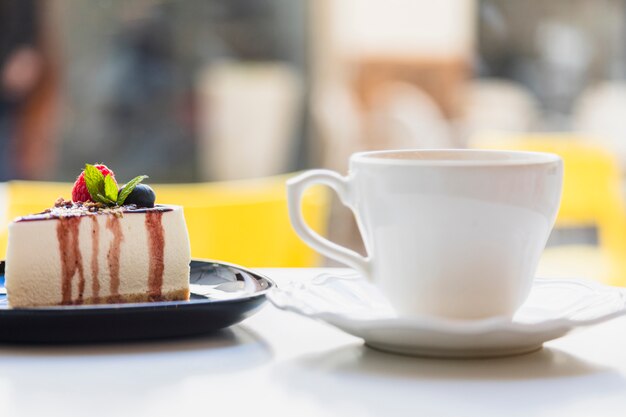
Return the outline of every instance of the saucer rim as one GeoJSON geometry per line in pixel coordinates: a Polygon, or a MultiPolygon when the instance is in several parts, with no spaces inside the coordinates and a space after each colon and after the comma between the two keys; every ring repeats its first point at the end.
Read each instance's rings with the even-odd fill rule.
{"type": "MultiPolygon", "coordinates": [[[[301,285],[304,283],[289,283],[280,287],[275,287],[267,292],[267,299],[277,308],[331,324],[342,329],[351,328],[359,332],[380,330],[392,328],[396,329],[411,330],[418,328],[424,331],[431,331],[464,335],[486,334],[506,331],[521,334],[535,334],[539,332],[555,331],[560,329],[566,333],[577,327],[585,327],[594,325],[626,315],[626,289],[579,278],[557,278],[553,279],[536,277],[533,281],[533,287],[538,280],[546,283],[579,284],[595,292],[611,290],[618,292],[622,297],[624,304],[621,309],[596,317],[588,319],[577,319],[561,317],[535,322],[516,322],[513,317],[500,316],[478,319],[459,320],[429,316],[407,316],[376,318],[360,318],[327,311],[312,311],[308,308],[280,301],[282,295],[289,292],[293,285],[301,285]]],[[[343,277],[332,274],[329,278],[340,280],[355,280],[354,276],[343,277]]],[[[312,285],[325,285],[314,282],[323,275],[316,276],[311,282],[312,285]]]]}

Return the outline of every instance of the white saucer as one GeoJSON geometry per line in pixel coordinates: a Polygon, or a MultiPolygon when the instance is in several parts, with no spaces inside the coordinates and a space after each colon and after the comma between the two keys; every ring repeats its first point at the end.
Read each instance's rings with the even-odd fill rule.
{"type": "Polygon", "coordinates": [[[376,288],[355,274],[339,276],[324,274],[307,283],[295,282],[271,290],[267,296],[276,307],[328,323],[350,334],[364,339],[370,347],[396,353],[425,356],[465,358],[505,356],[530,352],[540,349],[543,343],[562,336],[579,327],[593,325],[616,317],[626,313],[626,293],[623,289],[583,280],[549,279],[535,279],[529,298],[513,318],[495,318],[467,321],[451,320],[425,316],[419,317],[399,317],[376,288]]]}

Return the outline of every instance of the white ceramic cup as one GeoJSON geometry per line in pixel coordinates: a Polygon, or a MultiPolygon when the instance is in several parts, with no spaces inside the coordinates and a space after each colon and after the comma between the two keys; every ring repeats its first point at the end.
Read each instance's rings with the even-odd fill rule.
{"type": "Polygon", "coordinates": [[[562,183],[562,161],[558,156],[546,153],[479,150],[402,150],[357,153],[351,156],[349,174],[345,177],[329,170],[311,170],[289,180],[287,186],[289,212],[293,228],[305,242],[320,253],[350,266],[370,279],[382,290],[400,315],[431,315],[448,318],[474,319],[498,316],[512,316],[529,295],[538,262],[556,217],[560,202],[562,183]],[[320,236],[305,224],[300,205],[302,194],[312,184],[326,184],[337,192],[342,202],[354,212],[368,254],[365,258],[320,236]]]}

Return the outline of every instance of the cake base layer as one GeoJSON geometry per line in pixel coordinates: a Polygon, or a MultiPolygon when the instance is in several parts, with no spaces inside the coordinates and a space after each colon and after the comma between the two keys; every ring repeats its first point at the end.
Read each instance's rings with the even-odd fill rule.
{"type": "MultiPolygon", "coordinates": [[[[188,289],[182,289],[178,290],[174,290],[162,293],[160,296],[156,297],[146,294],[127,294],[114,297],[103,297],[95,298],[91,297],[83,299],[82,303],[77,303],[67,304],[59,303],[55,305],[87,305],[108,304],[131,303],[156,302],[163,301],[184,301],[189,300],[190,293],[188,289]]],[[[11,308],[19,309],[24,308],[40,307],[49,306],[49,304],[20,306],[11,304],[11,308]]]]}

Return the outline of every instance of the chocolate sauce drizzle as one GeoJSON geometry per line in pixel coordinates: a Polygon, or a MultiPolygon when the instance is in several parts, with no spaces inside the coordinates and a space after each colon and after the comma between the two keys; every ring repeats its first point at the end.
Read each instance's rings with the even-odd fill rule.
{"type": "Polygon", "coordinates": [[[124,239],[118,217],[114,216],[107,217],[106,228],[112,232],[113,238],[107,254],[107,259],[110,275],[110,294],[107,300],[110,303],[116,303],[120,302],[119,288],[120,284],[119,274],[120,266],[120,261],[121,245],[124,239]]]}
{"type": "Polygon", "coordinates": [[[99,224],[96,216],[91,216],[92,226],[91,235],[92,233],[92,251],[91,264],[92,286],[92,295],[94,303],[98,303],[99,299],[100,284],[99,279],[99,264],[98,260],[99,246],[99,224]]]}
{"type": "Polygon", "coordinates": [[[62,300],[61,304],[65,305],[76,304],[82,304],[85,284],[83,265],[79,244],[79,227],[82,217],[68,217],[66,218],[60,218],[57,227],[57,235],[61,257],[62,275],[62,300]],[[77,271],[79,276],[78,291],[78,299],[73,303],[72,292],[72,280],[77,271]]]}
{"type": "Polygon", "coordinates": [[[164,230],[162,224],[162,216],[163,212],[159,211],[155,211],[146,213],[145,223],[148,236],[150,261],[149,262],[149,271],[148,280],[149,296],[152,301],[162,300],[162,291],[164,267],[164,230]]]}
{"type": "Polygon", "coordinates": [[[37,221],[41,221],[65,218],[70,217],[78,217],[91,215],[112,214],[119,213],[123,215],[128,214],[138,214],[156,211],[163,212],[168,212],[174,210],[170,207],[162,205],[156,205],[152,208],[137,207],[133,205],[129,205],[111,209],[109,208],[93,212],[83,206],[61,207],[54,207],[43,212],[29,215],[17,218],[15,222],[37,221]]]}
{"type": "MultiPolygon", "coordinates": [[[[80,215],[52,217],[58,219],[57,234],[62,267],[62,305],[82,304],[84,299],[85,281],[83,262],[79,241],[79,228],[81,221],[86,215],[80,215]],[[74,277],[78,272],[78,296],[74,301],[72,293],[74,277]]],[[[125,213],[145,213],[145,224],[148,240],[149,260],[148,283],[148,293],[150,300],[156,301],[162,300],[162,291],[164,271],[164,249],[165,243],[162,216],[164,212],[172,210],[163,206],[152,209],[138,209],[125,211],[125,213]]],[[[106,229],[112,233],[113,237],[107,253],[107,261],[110,277],[110,294],[107,298],[107,303],[121,303],[121,297],[119,293],[120,281],[120,262],[121,248],[124,238],[119,217],[113,214],[106,217],[106,229]]],[[[91,220],[91,227],[92,249],[90,266],[92,279],[91,286],[93,302],[98,304],[100,297],[100,274],[99,267],[100,235],[99,214],[90,214],[91,220]]],[[[23,218],[19,221],[44,220],[38,216],[23,218]]]]}

